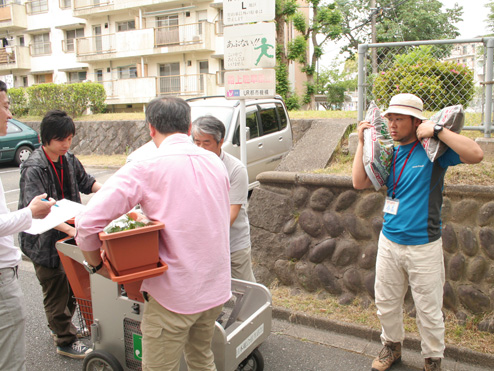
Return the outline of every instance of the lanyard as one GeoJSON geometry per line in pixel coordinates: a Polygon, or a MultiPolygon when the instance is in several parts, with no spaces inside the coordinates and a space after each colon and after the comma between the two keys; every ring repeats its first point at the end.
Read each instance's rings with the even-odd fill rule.
{"type": "Polygon", "coordinates": [[[63,181],[63,157],[59,156],[61,168],[61,176],[59,176],[59,175],[52,160],[51,159],[46,153],[46,152],[43,147],[43,151],[48,160],[53,168],[60,186],[61,191],[62,195],[62,199],[64,198],[63,181]]]}
{"type": "Polygon", "coordinates": [[[408,153],[403,165],[398,178],[395,182],[395,169],[396,159],[398,155],[399,150],[401,146],[397,149],[394,160],[393,165],[393,181],[394,183],[392,195],[392,199],[396,198],[395,197],[395,193],[397,186],[407,162],[410,157],[416,146],[419,142],[417,140],[411,149],[408,153]]]}

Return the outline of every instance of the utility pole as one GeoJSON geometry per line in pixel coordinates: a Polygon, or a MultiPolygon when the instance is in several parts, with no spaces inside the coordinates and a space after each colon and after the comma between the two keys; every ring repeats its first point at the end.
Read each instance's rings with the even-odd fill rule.
{"type": "MultiPolygon", "coordinates": [[[[373,45],[377,42],[376,33],[376,0],[370,0],[371,18],[371,41],[373,45]]],[[[375,74],[377,73],[377,49],[373,47],[372,49],[371,47],[372,69],[372,73],[375,74]]]]}

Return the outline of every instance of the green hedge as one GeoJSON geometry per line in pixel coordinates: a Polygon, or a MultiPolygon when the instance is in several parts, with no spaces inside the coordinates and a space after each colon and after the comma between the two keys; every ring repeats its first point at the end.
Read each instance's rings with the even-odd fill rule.
{"type": "Polygon", "coordinates": [[[35,85],[27,88],[14,88],[8,90],[11,102],[12,112],[14,116],[20,116],[28,114],[35,116],[44,116],[49,110],[58,109],[65,111],[70,115],[74,117],[83,115],[88,108],[94,113],[102,113],[106,108],[105,102],[106,98],[106,92],[101,84],[89,82],[84,83],[62,84],[56,84],[52,83],[35,85]]]}
{"type": "Polygon", "coordinates": [[[10,110],[13,116],[20,116],[27,115],[29,111],[28,102],[26,92],[24,88],[9,88],[8,92],[10,103],[10,110]]]}
{"type": "Polygon", "coordinates": [[[436,111],[451,105],[461,104],[466,108],[474,95],[474,79],[473,72],[466,66],[452,62],[445,62],[430,60],[424,63],[419,63],[412,65],[395,65],[391,68],[376,75],[373,84],[372,94],[378,105],[387,105],[392,96],[401,93],[411,93],[420,97],[424,102],[424,109],[428,111],[436,111]]]}

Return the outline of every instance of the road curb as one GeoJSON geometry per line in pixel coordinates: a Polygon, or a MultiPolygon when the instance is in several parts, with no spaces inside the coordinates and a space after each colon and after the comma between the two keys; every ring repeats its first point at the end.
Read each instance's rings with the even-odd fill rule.
{"type": "MultiPolygon", "coordinates": [[[[380,342],[380,331],[364,326],[338,321],[313,317],[307,315],[303,313],[293,313],[286,309],[278,307],[273,307],[273,318],[287,321],[291,323],[312,327],[317,329],[339,333],[353,336],[371,341],[375,341],[380,342]]],[[[451,345],[446,345],[444,356],[455,360],[459,362],[478,365],[483,367],[489,366],[494,368],[494,355],[477,352],[472,350],[451,345]]],[[[419,352],[421,351],[420,338],[408,335],[406,336],[403,344],[404,348],[410,349],[419,352]]]]}

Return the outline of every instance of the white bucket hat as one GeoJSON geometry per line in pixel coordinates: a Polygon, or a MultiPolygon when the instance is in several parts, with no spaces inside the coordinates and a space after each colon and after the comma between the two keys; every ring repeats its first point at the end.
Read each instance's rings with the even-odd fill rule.
{"type": "Polygon", "coordinates": [[[412,94],[402,93],[403,94],[398,94],[392,97],[388,108],[383,114],[384,117],[390,113],[394,113],[398,114],[409,115],[418,118],[422,120],[426,120],[426,117],[423,116],[423,101],[418,97],[412,94]]]}

